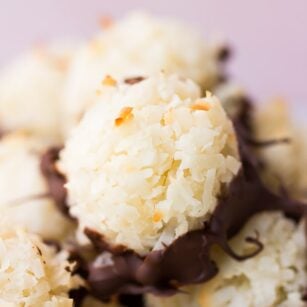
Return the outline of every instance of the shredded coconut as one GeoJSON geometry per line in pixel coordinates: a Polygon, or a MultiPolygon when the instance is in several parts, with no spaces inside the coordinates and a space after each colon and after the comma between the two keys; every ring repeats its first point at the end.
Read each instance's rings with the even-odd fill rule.
{"type": "Polygon", "coordinates": [[[168,243],[190,230],[200,228],[214,210],[217,203],[217,198],[222,188],[228,184],[237,173],[240,167],[236,140],[232,124],[226,115],[218,99],[209,93],[207,97],[201,98],[200,88],[190,80],[183,80],[175,75],[169,76],[160,74],[133,85],[120,84],[115,88],[101,89],[105,94],[98,98],[97,102],[87,113],[68,141],[61,155],[60,167],[67,177],[68,181],[67,186],[72,215],[78,218],[81,234],[86,226],[97,231],[113,244],[122,244],[140,253],[145,253],[153,249],[163,248],[163,244],[168,243]],[[134,117],[114,126],[114,121],[128,106],[134,117]],[[192,108],[195,104],[206,106],[205,110],[192,108]]]}
{"type": "Polygon", "coordinates": [[[12,228],[1,220],[0,239],[0,306],[28,307],[36,306],[51,307],[73,307],[73,301],[68,296],[68,292],[72,289],[81,285],[80,278],[70,275],[74,265],[67,261],[67,254],[64,252],[57,254],[53,248],[44,244],[36,235],[28,233],[20,229],[12,228]]]}

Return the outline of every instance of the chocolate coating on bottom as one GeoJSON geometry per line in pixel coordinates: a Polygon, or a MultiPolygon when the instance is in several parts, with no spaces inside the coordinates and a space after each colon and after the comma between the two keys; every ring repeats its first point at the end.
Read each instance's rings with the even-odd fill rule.
{"type": "MultiPolygon", "coordinates": [[[[126,293],[135,294],[149,292],[166,295],[175,293],[179,286],[204,282],[214,277],[219,270],[210,255],[211,247],[216,244],[232,257],[240,261],[256,255],[262,248],[258,243],[254,253],[247,255],[237,255],[229,246],[227,242],[229,238],[236,234],[250,217],[258,212],[280,210],[284,211],[286,215],[298,221],[306,210],[305,205],[284,197],[280,197],[264,189],[262,185],[253,178],[248,179],[241,173],[233,182],[230,187],[228,196],[221,200],[210,221],[204,225],[204,229],[192,231],[180,237],[163,250],[150,252],[144,258],[130,251],[112,255],[113,265],[101,266],[92,263],[89,267],[89,275],[88,279],[93,293],[100,298],[104,298],[116,293],[126,293]]],[[[248,238],[248,241],[257,242],[257,239],[248,238]]]]}
{"type": "Polygon", "coordinates": [[[285,194],[277,195],[270,191],[262,182],[259,175],[259,168],[261,168],[261,162],[253,153],[247,140],[251,139],[251,130],[249,126],[250,104],[245,102],[239,115],[233,119],[238,138],[242,164],[242,169],[235,179],[230,183],[227,193],[220,198],[217,206],[209,221],[205,223],[202,229],[189,232],[175,240],[171,245],[167,246],[163,250],[153,251],[142,257],[134,252],[120,248],[115,248],[105,243],[103,237],[93,230],[87,229],[86,234],[101,253],[110,253],[112,262],[108,264],[102,264],[97,261],[89,264],[89,271],[88,280],[92,293],[98,298],[103,299],[115,294],[138,294],[149,292],[161,295],[170,295],[177,292],[180,286],[205,282],[214,277],[218,272],[217,266],[210,254],[212,246],[218,245],[229,255],[239,261],[255,256],[261,251],[262,245],[257,238],[246,238],[246,241],[255,244],[255,251],[248,255],[237,255],[228,244],[228,240],[236,234],[254,214],[264,211],[283,211],[285,215],[297,221],[307,214],[307,205],[291,199],[285,194]]]}

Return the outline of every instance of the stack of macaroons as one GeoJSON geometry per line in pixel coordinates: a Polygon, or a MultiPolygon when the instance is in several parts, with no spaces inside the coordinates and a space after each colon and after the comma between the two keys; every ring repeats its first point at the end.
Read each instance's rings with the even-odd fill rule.
{"type": "MultiPolygon", "coordinates": [[[[159,19],[143,14],[132,14],[119,23],[112,22],[112,27],[106,28],[94,39],[78,48],[70,44],[61,43],[36,46],[33,50],[25,53],[2,70],[0,77],[0,126],[2,138],[0,142],[0,203],[1,215],[14,225],[22,227],[57,246],[60,242],[62,249],[67,240],[71,240],[75,227],[73,221],[62,215],[56,206],[56,199],[52,199],[49,180],[44,173],[41,159],[48,147],[62,145],[67,133],[67,127],[71,128],[78,120],[79,115],[85,110],[84,105],[91,104],[90,97],[96,97],[97,93],[96,88],[105,75],[113,73],[125,79],[142,73],[148,75],[163,70],[167,72],[175,72],[184,77],[190,77],[201,83],[205,89],[219,82],[224,75],[221,63],[224,48],[204,42],[196,32],[177,22],[159,19]],[[107,47],[105,53],[101,48],[104,43],[107,47]],[[128,36],[140,37],[132,41],[128,36]],[[156,43],[156,47],[152,48],[153,39],[156,43]],[[187,45],[191,46],[188,51],[184,47],[187,45]]],[[[83,302],[83,306],[104,305],[88,297],[83,302]]]]}
{"type": "Polygon", "coordinates": [[[103,28],[95,37],[79,46],[63,43],[42,45],[26,53],[0,72],[0,306],[82,307],[153,306],[276,307],[301,306],[305,305],[307,276],[305,215],[307,208],[300,200],[307,199],[306,138],[289,120],[286,109],[277,104],[260,108],[251,105],[244,90],[230,81],[225,82],[224,60],[228,53],[223,45],[204,40],[196,31],[181,23],[136,12],[117,22],[106,18],[102,19],[103,28]],[[167,299],[159,294],[172,295],[167,299]]]}

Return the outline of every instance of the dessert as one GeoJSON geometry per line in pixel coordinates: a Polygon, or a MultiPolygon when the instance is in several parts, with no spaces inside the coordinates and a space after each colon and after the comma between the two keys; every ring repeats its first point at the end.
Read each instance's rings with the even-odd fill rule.
{"type": "Polygon", "coordinates": [[[92,40],[88,42],[76,52],[68,79],[65,94],[64,114],[67,114],[66,123],[67,133],[79,120],[84,112],[91,104],[94,96],[99,89],[101,81],[108,75],[118,80],[128,79],[141,76],[146,77],[161,71],[168,73],[176,73],[180,76],[190,78],[201,85],[206,90],[211,89],[215,84],[219,83],[224,74],[222,64],[226,54],[224,46],[206,43],[200,35],[194,30],[185,25],[175,21],[155,17],[140,13],[134,13],[119,21],[109,22],[92,40]]]}
{"type": "Polygon", "coordinates": [[[263,144],[254,140],[250,125],[251,107],[246,100],[238,100],[240,104],[230,121],[217,98],[208,93],[202,99],[199,87],[190,80],[173,75],[159,74],[133,84],[119,83],[108,85],[67,141],[61,155],[59,167],[67,179],[68,203],[71,215],[78,220],[79,228],[78,240],[81,245],[91,241],[98,251],[97,257],[89,265],[89,283],[94,295],[102,299],[117,293],[135,294],[149,292],[157,294],[174,294],[183,286],[208,281],[218,274],[219,266],[211,251],[216,244],[237,261],[256,256],[262,249],[262,244],[255,235],[247,240],[255,249],[243,254],[230,247],[227,240],[235,235],[252,216],[262,211],[280,211],[299,222],[306,212],[307,206],[284,195],[274,194],[261,180],[261,160],[254,152],[254,148],[263,144]]]}
{"type": "Polygon", "coordinates": [[[0,128],[2,133],[9,131],[22,129],[41,137],[55,141],[61,140],[62,131],[61,126],[61,100],[62,92],[73,51],[73,47],[71,47],[67,44],[56,44],[48,46],[38,46],[25,53],[8,65],[4,67],[0,75],[0,128]]]}
{"type": "Polygon", "coordinates": [[[6,134],[0,141],[0,208],[1,216],[5,216],[10,219],[11,223],[27,228],[27,230],[40,235],[43,239],[60,241],[73,231],[73,226],[71,221],[63,216],[57,207],[49,192],[47,181],[42,172],[40,167],[41,161],[41,157],[50,144],[21,132],[6,134]]]}
{"type": "Polygon", "coordinates": [[[281,140],[277,145],[258,148],[258,152],[266,166],[265,171],[264,178],[272,188],[280,188],[281,185],[289,191],[295,198],[306,198],[307,185],[306,174],[307,141],[305,134],[307,130],[294,123],[290,115],[291,113],[287,103],[281,99],[274,99],[261,106],[258,107],[254,117],[253,122],[256,137],[260,139],[275,140],[281,140]]]}
{"type": "Polygon", "coordinates": [[[244,88],[225,78],[224,63],[229,51],[221,44],[207,43],[193,30],[177,22],[136,12],[117,22],[107,18],[102,19],[102,31],[79,47],[60,44],[41,46],[24,54],[0,73],[0,306],[10,306],[143,307],[176,306],[253,307],[257,306],[272,307],[305,306],[306,302],[307,268],[306,258],[307,174],[306,170],[307,142],[304,131],[290,120],[289,113],[284,104],[278,101],[260,106],[252,102],[244,88]]]}
{"type": "Polygon", "coordinates": [[[67,178],[67,187],[71,215],[78,219],[81,235],[86,229],[100,233],[109,245],[121,245],[142,255],[152,250],[158,250],[172,243],[175,239],[191,230],[199,229],[215,210],[218,196],[239,171],[240,165],[238,149],[233,127],[217,98],[208,93],[206,97],[201,98],[200,88],[190,80],[182,80],[174,75],[168,76],[161,74],[133,85],[121,84],[108,90],[104,97],[103,93],[94,106],[85,116],[78,127],[67,141],[61,155],[60,168],[67,178]]]}
{"type": "Polygon", "coordinates": [[[68,262],[67,257],[67,253],[56,253],[55,249],[43,243],[39,237],[12,226],[1,217],[0,236],[1,247],[0,252],[0,266],[1,270],[0,277],[0,304],[3,306],[55,306],[60,307],[73,306],[73,301],[69,297],[69,291],[82,285],[80,278],[71,274],[74,264],[68,262]]]}

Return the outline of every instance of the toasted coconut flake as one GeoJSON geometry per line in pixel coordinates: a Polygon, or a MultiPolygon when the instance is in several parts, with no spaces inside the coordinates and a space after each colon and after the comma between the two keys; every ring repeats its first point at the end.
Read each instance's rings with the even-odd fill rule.
{"type": "Polygon", "coordinates": [[[201,102],[197,102],[191,106],[191,109],[195,111],[198,110],[205,111],[209,111],[211,108],[210,104],[200,101],[201,102]]]}
{"type": "Polygon", "coordinates": [[[161,220],[163,217],[162,213],[158,211],[156,211],[153,216],[153,220],[154,222],[158,222],[161,221],[161,220]]]}
{"type": "Polygon", "coordinates": [[[108,75],[102,80],[102,84],[106,86],[115,86],[117,85],[117,81],[110,76],[108,75]]]}
{"type": "Polygon", "coordinates": [[[115,126],[119,126],[124,123],[124,122],[133,118],[133,116],[132,112],[133,108],[131,107],[124,107],[121,111],[118,118],[115,119],[115,126]]]}

